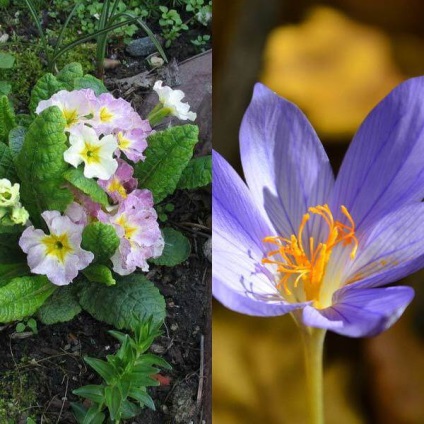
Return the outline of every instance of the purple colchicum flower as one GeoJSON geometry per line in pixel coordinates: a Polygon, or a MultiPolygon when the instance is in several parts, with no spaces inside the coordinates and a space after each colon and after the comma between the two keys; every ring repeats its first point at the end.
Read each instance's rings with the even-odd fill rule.
{"type": "Polygon", "coordinates": [[[291,103],[279,97],[261,84],[256,85],[252,101],[243,119],[240,134],[241,157],[247,186],[219,153],[214,153],[213,174],[213,295],[227,307],[241,313],[258,316],[274,316],[292,312],[298,321],[307,326],[327,329],[350,337],[373,336],[388,328],[398,319],[415,294],[411,287],[381,287],[402,278],[424,266],[424,115],[424,77],[407,81],[392,91],[369,115],[358,130],[335,180],[325,152],[313,129],[301,111],[291,103]]]}

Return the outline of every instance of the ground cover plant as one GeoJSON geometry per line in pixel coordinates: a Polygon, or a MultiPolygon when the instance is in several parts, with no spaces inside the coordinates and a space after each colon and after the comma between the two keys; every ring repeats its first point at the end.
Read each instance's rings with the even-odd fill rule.
{"type": "MultiPolygon", "coordinates": [[[[114,422],[137,415],[142,407],[155,405],[145,391],[145,387],[160,384],[153,377],[160,370],[154,366],[169,368],[168,363],[156,356],[142,355],[153,342],[165,317],[165,300],[155,286],[139,271],[148,272],[150,265],[173,266],[186,260],[190,252],[189,240],[171,227],[160,228],[154,204],[164,200],[178,188],[192,189],[210,183],[210,157],[192,159],[193,149],[198,140],[197,126],[190,124],[174,126],[161,131],[152,129],[170,114],[184,121],[193,121],[196,116],[182,100],[183,93],[165,86],[159,80],[155,86],[159,100],[147,119],[142,119],[126,100],[115,98],[109,94],[101,81],[83,73],[81,65],[72,62],[56,75],[47,73],[37,83],[32,91],[28,115],[15,114],[6,96],[1,97],[0,126],[0,232],[0,321],[4,323],[25,319],[34,314],[40,322],[49,325],[70,320],[84,310],[94,317],[119,329],[129,330],[132,336],[116,332],[110,333],[122,343],[117,353],[108,357],[106,362],[95,358],[86,360],[104,380],[106,385],[88,386],[74,392],[91,400],[91,405],[75,404],[77,422],[103,422],[107,417],[114,422]]],[[[163,210],[170,211],[166,203],[163,210]]]]}

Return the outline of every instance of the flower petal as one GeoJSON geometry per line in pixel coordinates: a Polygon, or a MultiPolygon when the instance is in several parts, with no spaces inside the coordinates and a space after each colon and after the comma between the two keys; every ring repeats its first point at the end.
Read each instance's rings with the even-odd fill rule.
{"type": "Polygon", "coordinates": [[[338,209],[342,204],[347,207],[355,221],[357,229],[370,224],[394,209],[412,202],[420,202],[424,196],[424,169],[422,159],[424,155],[424,104],[421,100],[424,96],[424,78],[415,78],[407,81],[396,88],[368,115],[355,136],[346,155],[336,181],[333,202],[333,210],[338,209]]]}
{"type": "Polygon", "coordinates": [[[277,231],[282,235],[296,234],[303,215],[307,212],[308,207],[326,203],[334,183],[334,177],[326,154],[314,130],[302,112],[293,104],[281,98],[261,84],[256,84],[252,100],[245,114],[240,131],[240,145],[242,162],[247,184],[258,204],[263,205],[277,231]]]}
{"type": "Polygon", "coordinates": [[[339,334],[351,337],[359,337],[374,336],[387,329],[397,321],[414,296],[413,288],[401,286],[396,287],[363,289],[353,289],[346,291],[340,295],[335,297],[335,304],[329,308],[318,310],[310,306],[305,307],[303,313],[303,321],[305,325],[315,327],[329,329],[339,334]]]}
{"type": "Polygon", "coordinates": [[[356,287],[375,287],[390,283],[414,272],[424,265],[424,209],[424,203],[420,203],[401,208],[387,215],[369,229],[364,240],[360,240],[360,247],[358,254],[349,271],[349,276],[345,284],[352,285],[356,287]]]}
{"type": "Polygon", "coordinates": [[[273,231],[262,212],[255,204],[249,191],[241,179],[226,161],[214,151],[213,156],[213,253],[213,293],[218,300],[231,309],[244,313],[249,313],[253,315],[267,315],[270,310],[275,310],[275,314],[279,315],[290,309],[298,308],[298,305],[289,305],[283,301],[275,287],[272,276],[261,263],[261,259],[266,248],[262,241],[265,236],[272,235],[273,231]],[[267,300],[259,301],[258,298],[270,298],[278,300],[275,304],[267,300]]]}
{"type": "Polygon", "coordinates": [[[221,281],[214,278],[212,289],[213,296],[219,300],[224,306],[234,311],[253,316],[276,316],[283,315],[296,309],[300,309],[306,305],[301,303],[291,304],[285,301],[275,302],[266,302],[256,299],[247,297],[243,294],[236,292],[221,281]]]}

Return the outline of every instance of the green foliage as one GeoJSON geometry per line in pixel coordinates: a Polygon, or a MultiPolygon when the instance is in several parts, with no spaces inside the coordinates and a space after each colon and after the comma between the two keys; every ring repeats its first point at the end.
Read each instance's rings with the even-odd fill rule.
{"type": "Polygon", "coordinates": [[[179,13],[174,9],[169,9],[165,6],[159,6],[161,13],[161,19],[159,19],[159,24],[162,30],[162,34],[165,40],[165,46],[169,48],[172,42],[180,36],[182,31],[187,31],[189,28],[182,20],[179,13]]]}
{"type": "Polygon", "coordinates": [[[21,192],[22,202],[30,214],[33,222],[38,227],[41,221],[40,214],[46,210],[55,210],[63,212],[72,200],[72,195],[68,189],[63,188],[64,184],[63,174],[68,167],[62,156],[67,147],[67,137],[65,133],[65,121],[59,108],[51,107],[40,113],[31,124],[25,137],[24,143],[16,161],[18,175],[22,181],[21,192]]]}
{"type": "Polygon", "coordinates": [[[208,185],[212,182],[212,156],[210,155],[200,157],[191,159],[187,166],[183,171],[177,187],[179,189],[194,189],[208,185]]]}
{"type": "Polygon", "coordinates": [[[31,112],[35,112],[37,106],[40,101],[44,100],[48,100],[52,95],[61,90],[66,88],[65,84],[57,79],[54,75],[50,73],[46,73],[38,80],[31,93],[30,106],[31,112]]]}
{"type": "Polygon", "coordinates": [[[165,244],[164,250],[162,254],[159,258],[152,259],[149,261],[157,265],[174,266],[179,264],[185,261],[189,257],[191,250],[191,246],[189,241],[184,235],[177,231],[171,228],[164,228],[162,232],[164,238],[165,244]]]}
{"type": "Polygon", "coordinates": [[[82,77],[76,78],[74,81],[74,88],[75,90],[82,89],[92,89],[96,95],[97,96],[108,91],[102,81],[98,79],[91,75],[87,74],[82,77]]]}
{"type": "Polygon", "coordinates": [[[29,269],[25,263],[3,263],[2,264],[0,260],[0,287],[5,285],[13,278],[23,276],[29,274],[29,269]]]}
{"type": "Polygon", "coordinates": [[[137,321],[144,319],[149,316],[153,316],[155,323],[162,322],[165,317],[165,302],[163,297],[155,286],[141,274],[132,274],[125,277],[117,279],[117,284],[113,286],[109,287],[102,284],[88,282],[83,284],[79,293],[79,301],[84,310],[88,311],[94,318],[112,325],[119,329],[124,328],[129,329],[133,328],[137,321]]]}
{"type": "Polygon", "coordinates": [[[28,318],[30,319],[25,319],[17,324],[15,330],[17,333],[21,333],[25,331],[27,329],[33,333],[34,335],[38,334],[37,322],[32,318],[28,318]]]}
{"type": "Polygon", "coordinates": [[[76,293],[76,286],[72,283],[71,285],[60,287],[46,301],[37,312],[38,319],[44,324],[50,325],[56,323],[69,321],[81,312],[81,310],[76,293]]]}
{"type": "Polygon", "coordinates": [[[161,358],[152,354],[146,353],[156,337],[160,335],[159,328],[160,324],[153,324],[152,319],[145,321],[139,321],[135,322],[133,338],[127,334],[111,330],[111,335],[118,339],[122,345],[114,355],[108,355],[106,361],[95,358],[85,357],[84,359],[91,368],[105,381],[101,384],[84,386],[72,392],[91,401],[92,407],[87,411],[80,403],[72,405],[78,423],[92,422],[87,420],[87,416],[98,415],[98,422],[102,422],[105,417],[103,412],[107,413],[111,422],[119,422],[124,419],[129,419],[138,415],[142,407],[146,406],[154,410],[154,404],[146,389],[147,387],[159,385],[158,381],[152,377],[160,371],[159,367],[170,369],[170,365],[161,358]]]}
{"type": "Polygon", "coordinates": [[[111,270],[107,266],[100,264],[93,264],[83,270],[84,276],[91,282],[101,283],[107,286],[111,286],[116,284],[116,281],[113,276],[111,270]]]}
{"type": "Polygon", "coordinates": [[[8,179],[12,182],[16,182],[17,179],[15,166],[13,161],[13,157],[10,148],[5,144],[0,141],[0,179],[4,178],[8,179]]]}
{"type": "Polygon", "coordinates": [[[13,110],[7,97],[8,96],[1,96],[0,99],[0,142],[7,143],[8,141],[8,137],[9,133],[16,125],[15,115],[13,110]]]}
{"type": "Polygon", "coordinates": [[[78,168],[73,168],[68,170],[63,174],[64,178],[74,186],[92,199],[93,201],[98,203],[105,207],[109,205],[107,195],[97,183],[96,180],[92,179],[86,178],[83,173],[83,166],[78,168]]]}
{"type": "Polygon", "coordinates": [[[206,26],[211,21],[212,15],[212,1],[207,2],[207,4],[205,0],[186,0],[186,11],[191,12],[199,23],[206,26]]]}
{"type": "Polygon", "coordinates": [[[30,44],[20,48],[13,48],[13,53],[16,59],[15,64],[13,69],[7,70],[3,73],[12,86],[12,95],[14,100],[19,104],[21,109],[28,107],[29,94],[36,81],[42,76],[43,70],[43,65],[38,54],[39,48],[37,44],[30,44]]]}
{"type": "Polygon", "coordinates": [[[20,237],[20,234],[2,234],[0,238],[0,264],[15,264],[23,262],[26,263],[26,256],[23,252],[18,245],[18,241],[20,237]]]}
{"type": "Polygon", "coordinates": [[[37,310],[56,289],[45,276],[26,276],[12,279],[8,284],[0,288],[0,322],[5,323],[22,319],[35,313],[37,310]]]}
{"type": "Polygon", "coordinates": [[[106,262],[116,251],[119,245],[119,239],[113,226],[99,222],[94,222],[87,225],[84,229],[82,237],[82,244],[83,249],[88,250],[94,253],[96,262],[106,262]]]}
{"type": "Polygon", "coordinates": [[[210,35],[206,35],[208,34],[204,35],[198,35],[196,39],[192,40],[191,39],[191,43],[197,47],[201,52],[205,51],[205,47],[210,40],[210,35]]]}
{"type": "MultiPolygon", "coordinates": [[[[0,52],[0,70],[9,69],[13,68],[14,63],[16,58],[12,55],[8,53],[0,52]]],[[[7,81],[0,80],[0,95],[7,95],[10,93],[11,89],[11,84],[7,81]]],[[[1,5],[0,3],[0,7],[1,9],[1,5]]]]}
{"type": "Polygon", "coordinates": [[[26,133],[26,128],[22,126],[18,126],[14,128],[9,132],[9,147],[12,158],[15,160],[19,154],[22,148],[24,141],[26,133]]]}
{"type": "Polygon", "coordinates": [[[144,162],[139,162],[135,167],[135,175],[139,181],[139,185],[152,191],[156,203],[160,202],[168,195],[174,192],[184,170],[192,157],[194,145],[198,142],[198,127],[191,125],[184,125],[170,128],[164,131],[155,133],[149,137],[148,141],[149,145],[145,152],[146,158],[144,162]]]}
{"type": "Polygon", "coordinates": [[[80,63],[73,62],[67,65],[58,73],[56,77],[59,82],[63,84],[66,89],[70,91],[74,89],[74,81],[76,78],[80,78],[84,75],[82,67],[80,63]]]}

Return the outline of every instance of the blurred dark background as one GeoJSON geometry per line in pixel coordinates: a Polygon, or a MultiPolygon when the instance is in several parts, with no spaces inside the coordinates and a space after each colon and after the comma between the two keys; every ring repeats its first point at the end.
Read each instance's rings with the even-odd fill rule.
{"type": "MultiPolygon", "coordinates": [[[[339,167],[345,151],[357,127],[373,107],[395,86],[407,78],[424,74],[424,2],[420,0],[338,0],[330,1],[236,0],[230,1],[214,0],[213,107],[213,146],[240,171],[238,133],[241,119],[250,99],[254,82],[261,81],[281,95],[295,102],[308,116],[323,142],[335,170],[339,167]]],[[[402,283],[413,285],[418,294],[404,316],[392,329],[373,339],[348,339],[329,333],[326,340],[325,374],[326,424],[393,424],[424,424],[424,273],[420,272],[402,283]]],[[[289,316],[265,319],[253,318],[230,312],[215,302],[213,312],[213,421],[219,424],[285,424],[306,423],[305,389],[302,352],[297,330],[289,316]]]]}

